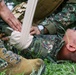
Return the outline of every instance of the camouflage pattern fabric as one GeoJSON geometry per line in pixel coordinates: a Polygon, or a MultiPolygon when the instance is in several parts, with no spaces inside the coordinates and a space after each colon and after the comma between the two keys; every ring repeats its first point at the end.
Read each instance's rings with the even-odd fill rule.
{"type": "MultiPolygon", "coordinates": [[[[39,0],[37,5],[36,10],[34,16],[33,23],[38,24],[46,17],[52,13],[53,11],[54,13],[54,9],[55,11],[64,0],[56,0],[58,1],[52,0],[39,0]],[[43,14],[42,13],[41,15],[42,11],[44,11],[43,14]],[[51,6],[52,6],[52,7],[51,8],[51,6]]],[[[27,3],[23,2],[22,3],[16,6],[13,11],[12,11],[16,18],[17,18],[22,22],[23,22],[24,14],[27,7],[27,3]]]]}
{"type": "Polygon", "coordinates": [[[73,24],[76,20],[76,4],[66,4],[66,5],[62,10],[62,11],[56,14],[55,13],[51,15],[51,16],[41,23],[41,24],[45,26],[46,25],[47,25],[51,22],[54,24],[57,30],[57,35],[40,35],[36,36],[38,35],[34,36],[34,39],[32,43],[29,48],[25,49],[33,56],[31,57],[37,58],[35,57],[47,58],[51,60],[52,61],[56,61],[56,59],[57,61],[56,56],[58,52],[62,47],[64,44],[64,40],[63,42],[62,38],[68,26],[69,25],[73,24]]]}
{"type": "Polygon", "coordinates": [[[50,61],[55,62],[56,61],[56,57],[59,50],[62,48],[63,45],[64,45],[64,41],[62,40],[62,38],[59,37],[57,35],[35,35],[32,44],[26,50],[24,50],[25,51],[25,56],[26,54],[30,53],[33,58],[36,58],[39,57],[43,59],[46,58],[49,59],[50,61]],[[26,50],[28,50],[26,51],[26,50]],[[27,53],[28,52],[28,53],[27,53]]]}
{"type": "MultiPolygon", "coordinates": [[[[71,4],[69,3],[65,5],[66,6],[62,8],[62,10],[57,13],[54,13],[49,16],[51,17],[44,19],[46,20],[41,23],[41,24],[45,26],[49,24],[51,23],[49,22],[53,23],[53,24],[55,27],[57,31],[55,32],[62,34],[64,34],[66,30],[68,27],[72,27],[72,24],[74,24],[73,26],[75,27],[75,24],[74,23],[76,22],[76,4],[74,3],[71,4]]],[[[49,31],[50,31],[50,30],[49,29],[49,31]]]]}
{"type": "MultiPolygon", "coordinates": [[[[62,6],[58,7],[60,8],[60,10],[56,10],[53,14],[49,15],[51,16],[47,18],[41,23],[39,23],[43,25],[48,29],[49,33],[51,33],[53,32],[49,29],[53,29],[52,30],[55,31],[55,33],[57,33],[61,35],[65,35],[64,34],[66,30],[66,29],[70,27],[71,29],[71,27],[75,27],[75,24],[74,24],[76,21],[76,15],[75,17],[76,13],[76,3],[72,3],[68,2],[65,3],[64,1],[65,4],[62,3],[62,6]],[[51,23],[56,27],[53,28],[53,26],[51,24],[51,23]],[[48,27],[49,28],[46,27],[47,25],[48,27]],[[49,25],[50,25],[50,26],[49,27],[49,25]],[[54,29],[55,29],[56,30],[54,30],[54,29]]],[[[23,22],[23,18],[25,10],[26,10],[27,4],[24,2],[20,4],[15,7],[12,12],[16,18],[17,18],[22,22],[23,22]]],[[[71,2],[72,2],[72,1],[71,0],[71,2]]]]}
{"type": "Polygon", "coordinates": [[[23,3],[19,4],[13,8],[15,9],[12,10],[12,12],[17,19],[22,23],[23,21],[24,15],[27,5],[27,3],[25,2],[21,2],[23,3]]]}
{"type": "Polygon", "coordinates": [[[49,60],[54,62],[57,61],[56,56],[58,52],[62,47],[64,45],[64,41],[62,39],[62,34],[63,36],[65,32],[69,25],[73,24],[76,20],[76,4],[72,3],[74,4],[66,4],[66,5],[62,10],[62,11],[58,13],[54,13],[51,15],[50,16],[50,17],[46,19],[46,20],[41,23],[41,24],[45,26],[49,24],[51,21],[55,26],[57,31],[57,35],[37,35],[39,36],[35,35],[32,43],[25,51],[25,55],[28,54],[30,54],[33,58],[40,57],[44,59],[44,58],[48,58],[49,60]]]}

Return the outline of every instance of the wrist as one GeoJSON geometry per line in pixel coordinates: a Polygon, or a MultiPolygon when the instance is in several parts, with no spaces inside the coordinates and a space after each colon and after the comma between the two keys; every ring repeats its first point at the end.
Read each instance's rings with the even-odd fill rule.
{"type": "Polygon", "coordinates": [[[38,25],[37,27],[42,35],[43,33],[44,35],[44,26],[42,25],[38,25]]]}

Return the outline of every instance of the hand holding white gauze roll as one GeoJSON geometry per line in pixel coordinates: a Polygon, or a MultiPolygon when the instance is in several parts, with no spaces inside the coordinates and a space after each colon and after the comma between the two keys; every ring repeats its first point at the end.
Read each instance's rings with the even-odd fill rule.
{"type": "Polygon", "coordinates": [[[16,48],[21,50],[27,47],[29,47],[27,46],[31,43],[33,36],[30,35],[30,28],[31,28],[34,15],[36,7],[38,0],[28,0],[26,11],[24,17],[22,28],[21,33],[20,32],[14,31],[10,37],[10,43],[16,47],[16,48]]]}

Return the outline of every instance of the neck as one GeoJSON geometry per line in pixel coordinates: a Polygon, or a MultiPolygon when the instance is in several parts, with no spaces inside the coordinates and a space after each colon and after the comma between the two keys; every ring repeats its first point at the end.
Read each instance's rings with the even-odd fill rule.
{"type": "Polygon", "coordinates": [[[64,45],[60,51],[59,52],[57,56],[57,59],[60,60],[69,60],[70,58],[69,52],[68,51],[65,45],[64,45]]]}

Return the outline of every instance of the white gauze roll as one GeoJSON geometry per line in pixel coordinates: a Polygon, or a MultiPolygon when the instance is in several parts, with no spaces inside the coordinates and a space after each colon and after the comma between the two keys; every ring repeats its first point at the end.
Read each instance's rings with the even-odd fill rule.
{"type": "Polygon", "coordinates": [[[20,45],[20,41],[21,33],[17,31],[13,31],[10,37],[8,38],[10,38],[9,43],[18,49],[21,50],[28,48],[31,43],[33,39],[33,36],[29,34],[28,37],[28,38],[24,46],[20,45]],[[26,43],[27,43],[27,44],[26,45],[26,43]]]}
{"type": "Polygon", "coordinates": [[[28,37],[29,37],[30,29],[31,28],[34,15],[36,7],[38,0],[28,0],[27,6],[24,18],[22,28],[20,40],[20,45],[24,47],[27,43],[28,37]]]}

